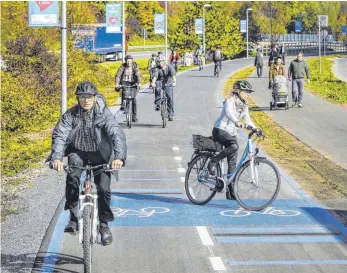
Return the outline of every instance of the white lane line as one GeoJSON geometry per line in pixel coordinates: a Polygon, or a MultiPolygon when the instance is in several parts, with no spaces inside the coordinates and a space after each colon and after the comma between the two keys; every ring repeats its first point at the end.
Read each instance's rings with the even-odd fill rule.
{"type": "Polygon", "coordinates": [[[178,151],[180,149],[176,146],[175,146],[171,148],[175,151],[178,151]]]}
{"type": "Polygon", "coordinates": [[[214,245],[212,240],[206,227],[204,226],[197,226],[196,228],[200,237],[201,241],[202,241],[203,245],[205,245],[209,246],[214,245]]]}
{"type": "Polygon", "coordinates": [[[209,258],[214,270],[217,271],[226,271],[226,269],[222,260],[221,257],[209,257],[209,258]]]}
{"type": "Polygon", "coordinates": [[[185,173],[185,168],[178,168],[178,172],[183,173],[185,173]]]}
{"type": "Polygon", "coordinates": [[[186,182],[185,181],[185,177],[180,177],[182,183],[186,182]]]}
{"type": "Polygon", "coordinates": [[[181,161],[183,159],[180,157],[175,157],[173,158],[177,161],[181,161]]]}

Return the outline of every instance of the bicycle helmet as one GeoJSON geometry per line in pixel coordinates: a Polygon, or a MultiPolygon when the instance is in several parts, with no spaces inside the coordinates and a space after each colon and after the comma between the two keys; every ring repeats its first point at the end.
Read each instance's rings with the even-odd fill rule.
{"type": "Polygon", "coordinates": [[[75,94],[78,96],[81,95],[92,95],[94,96],[98,94],[98,91],[96,85],[88,81],[84,81],[86,82],[80,82],[77,87],[76,90],[75,94]]]}
{"type": "Polygon", "coordinates": [[[166,60],[164,56],[162,55],[160,55],[159,57],[158,55],[157,62],[158,66],[161,62],[166,62],[166,60]]]}
{"type": "Polygon", "coordinates": [[[134,58],[130,55],[128,55],[125,57],[125,61],[129,59],[133,59],[134,58]]]}
{"type": "Polygon", "coordinates": [[[236,81],[233,85],[233,90],[237,92],[242,91],[251,92],[255,92],[252,87],[250,83],[248,81],[244,80],[238,80],[240,81],[236,81]]]}

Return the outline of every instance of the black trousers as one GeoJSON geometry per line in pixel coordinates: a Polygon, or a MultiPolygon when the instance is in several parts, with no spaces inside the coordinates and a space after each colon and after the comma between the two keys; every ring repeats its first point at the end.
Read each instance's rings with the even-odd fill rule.
{"type": "Polygon", "coordinates": [[[236,136],[232,136],[227,132],[221,129],[215,128],[214,128],[212,132],[213,138],[225,147],[225,149],[220,152],[216,157],[215,160],[219,162],[220,161],[225,158],[227,158],[228,162],[228,172],[229,174],[235,169],[237,161],[237,158],[239,146],[237,141],[236,136]]]}
{"type": "MultiPolygon", "coordinates": [[[[112,211],[110,207],[111,197],[111,191],[110,187],[111,177],[111,172],[102,172],[94,177],[94,181],[97,187],[98,201],[98,208],[99,218],[100,222],[109,222],[114,220],[114,216],[112,211]]],[[[66,197],[65,210],[69,209],[71,213],[71,219],[77,221],[77,207],[78,203],[79,193],[80,178],[83,171],[75,168],[71,168],[71,172],[67,174],[66,183],[66,190],[65,195],[66,197]]],[[[68,156],[68,164],[70,165],[77,164],[77,166],[85,166],[89,160],[92,165],[106,164],[106,163],[99,152],[83,152],[73,148],[68,156]]]]}

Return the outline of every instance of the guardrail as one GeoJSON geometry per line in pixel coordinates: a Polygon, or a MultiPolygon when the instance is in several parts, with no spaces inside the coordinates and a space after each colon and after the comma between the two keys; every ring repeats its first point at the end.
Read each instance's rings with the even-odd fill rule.
{"type": "Polygon", "coordinates": [[[148,49],[154,49],[161,48],[165,48],[165,45],[145,45],[143,46],[129,46],[128,49],[131,50],[148,49]]]}

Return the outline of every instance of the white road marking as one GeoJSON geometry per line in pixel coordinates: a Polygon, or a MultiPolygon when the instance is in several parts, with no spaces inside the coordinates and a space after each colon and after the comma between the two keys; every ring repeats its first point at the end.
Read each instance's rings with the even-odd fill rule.
{"type": "Polygon", "coordinates": [[[175,146],[171,148],[175,151],[178,151],[180,149],[176,146],[175,146]]]}
{"type": "Polygon", "coordinates": [[[183,159],[180,157],[175,157],[173,158],[177,161],[181,161],[183,159]]]}
{"type": "Polygon", "coordinates": [[[183,173],[185,173],[185,168],[178,168],[178,172],[183,173]]]}
{"type": "Polygon", "coordinates": [[[180,177],[182,183],[186,182],[185,181],[185,177],[180,177]]]}
{"type": "Polygon", "coordinates": [[[199,226],[195,228],[197,229],[197,230],[201,240],[203,244],[203,245],[210,246],[214,245],[212,240],[206,227],[204,226],[199,226]]]}
{"type": "Polygon", "coordinates": [[[226,271],[226,269],[222,260],[221,257],[209,257],[210,260],[214,270],[217,271],[226,271]]]}

